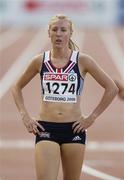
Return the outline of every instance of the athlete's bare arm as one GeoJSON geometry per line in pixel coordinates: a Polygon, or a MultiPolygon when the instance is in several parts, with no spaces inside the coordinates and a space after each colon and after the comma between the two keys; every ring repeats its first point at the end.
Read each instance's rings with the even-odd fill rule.
{"type": "Polygon", "coordinates": [[[122,81],[116,80],[114,81],[119,89],[118,95],[121,100],[124,100],[124,83],[120,82],[122,81]]]}
{"type": "Polygon", "coordinates": [[[82,58],[83,66],[85,70],[85,72],[91,74],[94,79],[105,89],[105,92],[103,97],[100,103],[96,109],[94,110],[93,115],[94,116],[96,117],[100,115],[106,108],[111,102],[113,98],[114,98],[118,91],[118,89],[116,85],[112,79],[103,71],[95,61],[94,59],[87,55],[84,55],[80,58],[82,58]]]}
{"type": "MultiPolygon", "coordinates": [[[[37,131],[37,124],[39,127],[39,124],[32,119],[29,115],[24,104],[24,102],[22,94],[22,90],[29,82],[39,71],[40,67],[42,63],[41,60],[42,62],[42,55],[37,55],[39,56],[34,57],[31,62],[23,73],[19,78],[14,84],[12,87],[12,92],[15,102],[20,113],[22,117],[22,119],[25,125],[29,132],[33,132],[36,133],[37,131]]],[[[42,128],[41,125],[40,127],[42,128]]]]}
{"type": "MultiPolygon", "coordinates": [[[[81,56],[80,54],[79,65],[81,72],[82,76],[84,76],[84,74],[88,73],[102,86],[105,90],[104,94],[99,104],[98,105],[91,114],[87,119],[86,117],[86,121],[82,121],[82,125],[77,125],[74,131],[79,131],[84,128],[85,129],[86,129],[90,126],[91,126],[95,119],[106,109],[118,92],[118,88],[114,82],[99,66],[92,57],[88,56],[89,55],[82,54],[81,56]]],[[[74,126],[78,124],[78,122],[74,124],[74,126]]]]}

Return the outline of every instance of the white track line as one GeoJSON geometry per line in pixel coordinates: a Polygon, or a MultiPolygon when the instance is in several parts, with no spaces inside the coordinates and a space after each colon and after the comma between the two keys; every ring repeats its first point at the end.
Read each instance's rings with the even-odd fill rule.
{"type": "Polygon", "coordinates": [[[100,142],[90,141],[89,143],[88,141],[87,148],[88,150],[93,151],[105,151],[110,152],[113,151],[111,152],[118,151],[124,151],[124,142],[100,142]]]}
{"type": "Polygon", "coordinates": [[[5,31],[1,32],[0,36],[0,40],[3,36],[5,39],[8,35],[8,33],[9,35],[12,31],[13,33],[14,27],[11,27],[5,31]]]}
{"type": "Polygon", "coordinates": [[[24,31],[17,28],[13,28],[11,29],[6,32],[1,34],[0,37],[0,42],[1,46],[0,44],[0,50],[2,50],[6,48],[11,45],[20,38],[21,38],[24,33],[24,31]]]}
{"type": "Polygon", "coordinates": [[[39,31],[36,35],[32,40],[28,46],[27,46],[25,50],[21,55],[11,67],[2,79],[0,83],[0,97],[1,99],[4,95],[9,89],[16,79],[29,63],[31,61],[32,57],[36,55],[37,53],[42,51],[41,47],[42,48],[45,47],[45,46],[48,42],[48,38],[46,34],[44,34],[44,29],[40,30],[39,31]]]}
{"type": "Polygon", "coordinates": [[[122,179],[115,177],[111,175],[109,175],[100,171],[97,170],[88,166],[84,165],[83,164],[82,171],[87,174],[88,174],[101,179],[104,180],[122,180],[122,179]]]}
{"type": "Polygon", "coordinates": [[[120,162],[119,161],[117,162],[117,160],[111,159],[106,160],[108,159],[99,159],[101,158],[97,159],[95,158],[93,159],[87,159],[85,160],[85,164],[88,164],[86,165],[93,167],[91,166],[95,167],[93,166],[98,167],[100,167],[98,168],[105,166],[103,167],[109,168],[117,166],[117,164],[118,162],[118,166],[120,162]]]}
{"type": "Polygon", "coordinates": [[[105,46],[106,47],[109,54],[114,63],[117,68],[119,72],[122,77],[123,81],[124,79],[124,51],[123,51],[121,46],[118,41],[113,31],[109,31],[111,32],[104,32],[100,33],[101,38],[105,46]]]}
{"type": "MultiPolygon", "coordinates": [[[[102,151],[113,152],[117,151],[122,152],[124,151],[124,143],[122,142],[97,142],[91,141],[89,142],[88,142],[86,146],[88,152],[89,151],[102,151]]],[[[0,140],[0,149],[8,149],[6,148],[11,149],[30,149],[34,148],[34,141],[32,140],[27,140],[19,139],[17,140],[0,140]]]]}

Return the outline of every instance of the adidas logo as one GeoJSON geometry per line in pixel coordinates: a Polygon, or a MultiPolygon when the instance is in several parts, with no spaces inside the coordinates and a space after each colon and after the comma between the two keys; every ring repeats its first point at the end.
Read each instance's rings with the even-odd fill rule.
{"type": "Polygon", "coordinates": [[[76,136],[71,140],[73,141],[77,141],[81,140],[80,136],[76,136]]]}

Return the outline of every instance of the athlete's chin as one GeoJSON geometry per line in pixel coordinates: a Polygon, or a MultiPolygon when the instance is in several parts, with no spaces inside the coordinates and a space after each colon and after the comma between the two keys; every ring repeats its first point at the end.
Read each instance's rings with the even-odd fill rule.
{"type": "Polygon", "coordinates": [[[53,47],[60,49],[64,47],[63,45],[59,44],[55,44],[55,46],[53,47]]]}

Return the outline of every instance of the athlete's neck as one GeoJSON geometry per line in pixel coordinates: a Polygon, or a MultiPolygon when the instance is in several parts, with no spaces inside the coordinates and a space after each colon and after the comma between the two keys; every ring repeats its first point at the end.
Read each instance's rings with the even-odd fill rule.
{"type": "Polygon", "coordinates": [[[69,57],[71,53],[71,49],[67,48],[62,48],[64,49],[52,49],[51,52],[51,57],[53,58],[57,58],[55,59],[59,58],[64,59],[64,58],[68,58],[69,57]]]}

